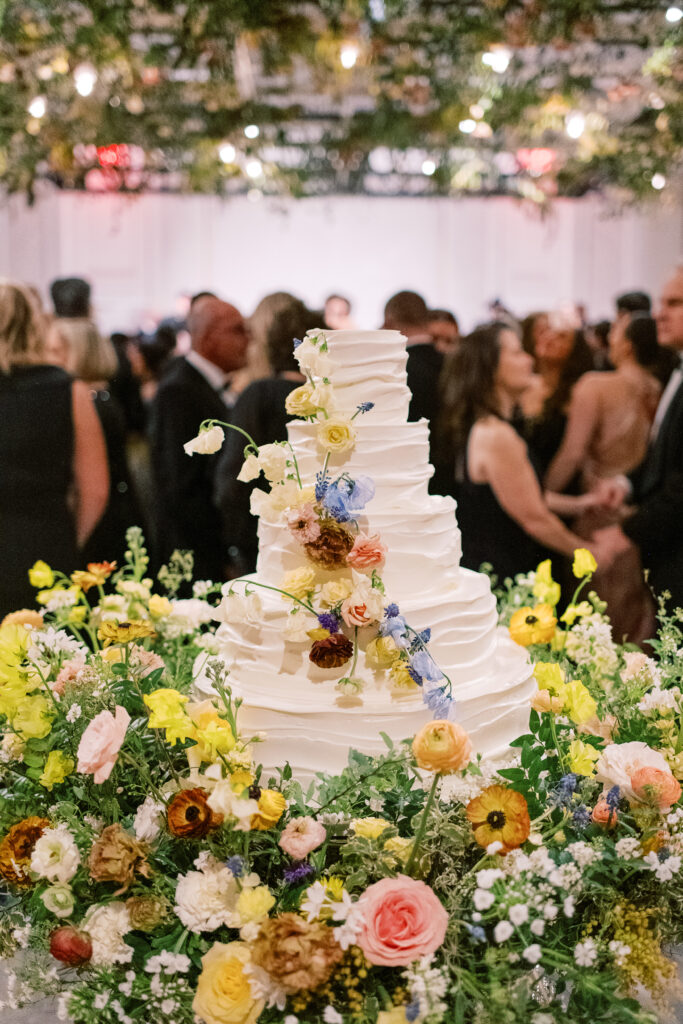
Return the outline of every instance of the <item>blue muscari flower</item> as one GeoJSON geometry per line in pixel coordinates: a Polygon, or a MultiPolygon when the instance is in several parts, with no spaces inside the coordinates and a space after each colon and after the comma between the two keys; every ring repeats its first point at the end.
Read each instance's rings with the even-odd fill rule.
{"type": "Polygon", "coordinates": [[[385,618],[396,618],[399,614],[399,606],[394,603],[390,603],[385,610],[385,618]]]}
{"type": "Polygon", "coordinates": [[[477,943],[486,942],[486,934],[484,929],[480,926],[472,925],[466,922],[465,921],[465,926],[473,942],[477,943]]]}
{"type": "Polygon", "coordinates": [[[293,341],[293,347],[295,351],[303,342],[303,340],[298,338],[294,338],[293,341]]]}
{"type": "Polygon", "coordinates": [[[578,831],[582,831],[586,829],[590,823],[591,819],[591,815],[589,811],[584,805],[581,805],[576,808],[573,814],[573,822],[574,826],[578,831]]]}
{"type": "Polygon", "coordinates": [[[321,613],[318,617],[318,621],[322,627],[330,631],[330,633],[335,633],[339,631],[340,625],[339,619],[333,613],[321,613]]]}
{"type": "Polygon", "coordinates": [[[415,998],[412,1002],[407,1005],[404,1010],[406,1020],[411,1023],[417,1019],[420,1013],[420,1002],[419,998],[415,998]]]}
{"type": "Polygon", "coordinates": [[[296,884],[303,880],[315,872],[314,866],[307,862],[303,862],[285,870],[283,874],[283,878],[286,884],[296,884]]]}
{"type": "Polygon", "coordinates": [[[226,862],[226,866],[230,870],[234,877],[240,877],[245,872],[245,864],[243,859],[239,856],[236,855],[229,858],[226,862]]]}
{"type": "Polygon", "coordinates": [[[424,650],[419,650],[411,656],[411,669],[415,671],[422,679],[426,679],[432,682],[435,682],[443,678],[443,674],[429,653],[424,650]]]}
{"type": "Polygon", "coordinates": [[[616,784],[605,794],[605,801],[610,810],[614,810],[618,809],[620,798],[620,787],[616,784]]]}
{"type": "Polygon", "coordinates": [[[422,686],[423,681],[422,677],[413,667],[409,665],[408,668],[408,672],[413,681],[418,685],[422,686]]]}
{"type": "Polygon", "coordinates": [[[375,402],[365,402],[357,405],[357,413],[363,414],[370,411],[374,406],[375,402]]]}
{"type": "Polygon", "coordinates": [[[434,719],[448,719],[453,706],[454,702],[443,687],[431,687],[433,688],[423,687],[422,697],[424,702],[433,715],[434,719]]]}
{"type": "Polygon", "coordinates": [[[430,642],[431,634],[431,628],[426,628],[426,629],[418,633],[413,639],[411,643],[411,650],[420,649],[430,642]]]}
{"type": "Polygon", "coordinates": [[[329,486],[329,478],[326,472],[322,471],[316,474],[315,495],[316,501],[321,502],[323,499],[329,486]]]}
{"type": "Polygon", "coordinates": [[[573,773],[569,773],[561,778],[551,797],[553,803],[559,806],[567,806],[571,801],[572,795],[575,791],[578,779],[577,775],[573,773]]]}

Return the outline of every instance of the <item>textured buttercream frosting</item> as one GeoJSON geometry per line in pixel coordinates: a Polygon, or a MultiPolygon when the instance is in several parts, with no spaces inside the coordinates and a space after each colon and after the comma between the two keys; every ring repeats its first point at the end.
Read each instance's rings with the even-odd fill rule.
{"type": "MultiPolygon", "coordinates": [[[[426,422],[409,423],[405,340],[398,332],[380,331],[326,331],[330,362],[327,376],[333,388],[336,411],[349,416],[363,402],[374,401],[373,409],[354,420],[357,441],[353,450],[331,454],[328,465],[331,475],[368,476],[375,482],[375,495],[360,518],[359,527],[364,533],[378,533],[388,552],[382,573],[387,602],[394,602],[414,630],[431,629],[430,654],[452,682],[458,721],[470,734],[475,751],[491,757],[504,753],[512,739],[524,732],[528,722],[529,701],[535,687],[526,653],[498,628],[495,602],[486,576],[460,568],[460,538],[453,499],[429,495],[427,489],[432,470],[428,460],[429,431],[426,422]]],[[[386,750],[381,732],[398,741],[408,738],[433,715],[423,703],[420,688],[396,696],[387,672],[374,669],[365,659],[365,646],[376,634],[376,627],[359,630],[359,656],[354,673],[365,685],[359,697],[344,697],[336,688],[340,669],[319,669],[309,659],[310,642],[292,643],[284,637],[292,608],[279,593],[258,588],[264,606],[257,624],[220,625],[217,636],[235,695],[241,697],[240,721],[243,732],[265,732],[267,737],[255,752],[267,771],[290,762],[294,775],[304,781],[318,771],[339,772],[346,764],[350,747],[371,755],[386,750]]],[[[284,573],[302,566],[302,548],[283,524],[281,515],[262,516],[259,525],[260,552],[254,582],[277,587],[284,573]]],[[[313,482],[323,460],[314,422],[293,420],[287,430],[304,485],[313,482]]],[[[317,569],[317,581],[324,584],[340,574],[317,569]]],[[[205,689],[210,685],[199,676],[198,686],[205,689]]]]}

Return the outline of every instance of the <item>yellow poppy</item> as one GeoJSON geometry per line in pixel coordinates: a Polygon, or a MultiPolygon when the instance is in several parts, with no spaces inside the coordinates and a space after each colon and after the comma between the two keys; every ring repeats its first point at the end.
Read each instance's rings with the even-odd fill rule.
{"type": "Polygon", "coordinates": [[[557,623],[553,609],[549,604],[539,604],[533,608],[526,606],[519,609],[512,616],[509,627],[510,636],[516,643],[526,647],[531,645],[550,642],[554,636],[557,623]]]}
{"type": "Polygon", "coordinates": [[[504,786],[494,785],[486,789],[466,806],[466,814],[474,830],[474,837],[477,843],[484,848],[499,841],[502,845],[501,853],[506,853],[524,843],[530,834],[530,820],[526,800],[521,794],[504,786]]]}

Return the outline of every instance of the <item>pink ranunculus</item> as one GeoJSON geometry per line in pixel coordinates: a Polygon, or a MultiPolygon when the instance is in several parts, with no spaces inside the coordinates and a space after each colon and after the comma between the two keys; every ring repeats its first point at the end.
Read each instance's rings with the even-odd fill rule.
{"type": "Polygon", "coordinates": [[[302,544],[311,543],[319,537],[321,530],[316,511],[310,502],[289,510],[286,514],[286,521],[289,529],[294,537],[302,544]]]}
{"type": "Polygon", "coordinates": [[[353,546],[347,557],[347,563],[359,572],[370,572],[383,566],[388,550],[381,542],[379,534],[367,535],[359,533],[356,538],[353,546]]]}
{"type": "Polygon", "coordinates": [[[296,860],[303,860],[310,852],[318,847],[325,841],[327,833],[325,827],[310,816],[293,818],[283,831],[279,841],[280,846],[286,854],[296,860]]]}
{"type": "Polygon", "coordinates": [[[434,953],[443,943],[448,923],[448,914],[431,888],[423,882],[401,874],[395,878],[386,878],[368,887],[357,903],[362,916],[362,924],[357,943],[371,964],[389,966],[406,966],[416,960],[434,953]]]}
{"type": "Polygon", "coordinates": [[[679,799],[681,795],[681,785],[670,771],[664,771],[655,767],[646,766],[637,769],[631,776],[631,786],[637,799],[647,803],[651,801],[655,803],[661,811],[669,810],[679,799]]]}
{"type": "Polygon", "coordinates": [[[100,784],[107,780],[115,764],[131,718],[125,708],[117,705],[114,715],[108,710],[101,711],[90,723],[81,737],[77,753],[78,761],[77,770],[84,774],[93,774],[95,783],[100,784]]]}
{"type": "Polygon", "coordinates": [[[64,693],[66,682],[76,682],[80,674],[85,667],[85,660],[82,655],[77,655],[72,658],[64,662],[54,682],[49,685],[53,693],[61,697],[64,693]]]}

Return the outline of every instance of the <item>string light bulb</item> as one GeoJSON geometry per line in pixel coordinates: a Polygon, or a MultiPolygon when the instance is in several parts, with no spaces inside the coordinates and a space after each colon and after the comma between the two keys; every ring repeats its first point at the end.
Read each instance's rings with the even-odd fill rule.
{"type": "Polygon", "coordinates": [[[436,170],[436,164],[434,160],[430,159],[425,159],[421,166],[422,173],[427,176],[430,176],[434,174],[436,170]]]}
{"type": "Polygon", "coordinates": [[[459,129],[462,133],[466,134],[470,134],[474,132],[476,127],[476,121],[471,118],[467,118],[459,122],[459,129]]]}
{"type": "Polygon", "coordinates": [[[501,74],[505,72],[510,64],[511,54],[509,50],[503,47],[497,47],[482,55],[482,63],[488,67],[496,73],[501,74]]]}
{"type": "Polygon", "coordinates": [[[256,159],[251,159],[246,164],[245,169],[246,173],[250,178],[255,179],[261,177],[263,172],[263,168],[260,160],[256,159]]]}
{"type": "Polygon", "coordinates": [[[259,136],[260,132],[258,125],[252,124],[248,124],[244,129],[244,135],[249,139],[254,139],[259,136]]]}
{"type": "Polygon", "coordinates": [[[36,96],[31,102],[28,107],[28,112],[33,118],[40,119],[45,116],[47,109],[47,102],[44,96],[36,96]]]}
{"type": "Polygon", "coordinates": [[[578,111],[573,111],[566,116],[565,123],[565,129],[568,136],[573,139],[579,139],[585,130],[586,123],[584,115],[578,111]]]}
{"type": "Polygon", "coordinates": [[[85,97],[89,96],[93,91],[98,77],[95,68],[90,64],[79,64],[74,71],[74,81],[76,90],[80,96],[85,97]]]}
{"type": "Polygon", "coordinates": [[[683,11],[680,7],[672,6],[666,10],[665,15],[666,21],[672,24],[676,24],[683,19],[683,11]]]}
{"type": "Polygon", "coordinates": [[[219,159],[225,164],[230,164],[234,162],[236,154],[235,147],[230,143],[226,142],[221,144],[218,148],[219,159]]]}
{"type": "Polygon", "coordinates": [[[666,184],[666,179],[664,175],[660,173],[655,173],[651,179],[651,185],[655,190],[660,191],[665,188],[666,184]]]}
{"type": "Polygon", "coordinates": [[[346,42],[341,46],[340,55],[340,62],[343,68],[349,70],[354,67],[357,62],[359,55],[359,48],[357,43],[353,42],[346,42]]]}

